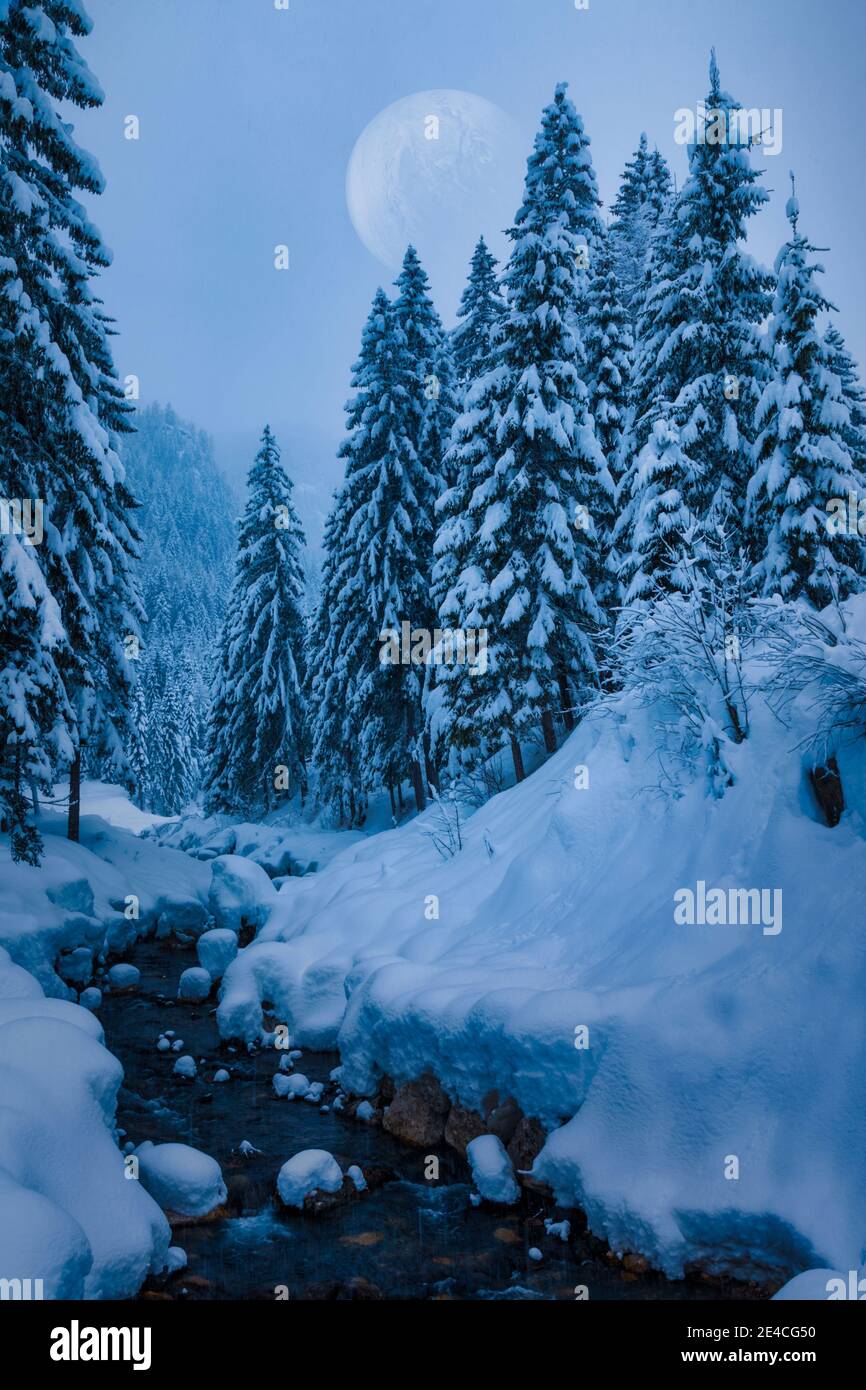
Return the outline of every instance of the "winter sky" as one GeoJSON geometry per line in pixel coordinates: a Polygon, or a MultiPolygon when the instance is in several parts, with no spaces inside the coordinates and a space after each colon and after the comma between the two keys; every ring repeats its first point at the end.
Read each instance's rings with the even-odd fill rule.
{"type": "MultiPolygon", "coordinates": [[[[850,117],[860,108],[866,5],[857,0],[591,0],[588,12],[576,9],[574,0],[292,0],[286,12],[271,0],[88,0],[95,31],[80,47],[107,92],[103,109],[78,118],[79,138],[100,160],[108,188],[93,210],[116,261],[104,280],[104,298],[121,329],[114,348],[120,375],[139,375],[143,399],[164,400],[216,436],[221,460],[236,476],[247,467],[262,424],[268,419],[295,456],[298,473],[331,488],[341,473],[335,458],[351,368],[374,290],[394,277],[361,243],[346,208],[346,167],[358,136],[381,109],[415,92],[448,87],[476,94],[502,109],[516,125],[524,159],[556,82],[565,79],[587,126],[602,198],[609,203],[642,129],[661,148],[681,184],[687,156],[674,139],[674,112],[705,97],[709,48],[717,47],[723,86],[745,105],[783,110],[783,150],[763,163],[773,202],[760,217],[752,243],[755,254],[770,263],[787,231],[784,213],[789,167],[797,172],[803,229],[819,246],[828,246],[826,289],[841,307],[840,325],[861,363],[866,363],[866,289],[862,245],[866,214],[861,133],[850,117]],[[290,270],[274,270],[276,244],[290,247],[290,270]],[[139,117],[140,139],[125,139],[124,118],[139,117]]],[[[472,244],[450,236],[446,219],[435,298],[448,324],[453,318],[472,244]]],[[[520,204],[522,169],[516,169],[511,210],[520,204]]],[[[493,240],[498,228],[477,227],[493,240]]]]}

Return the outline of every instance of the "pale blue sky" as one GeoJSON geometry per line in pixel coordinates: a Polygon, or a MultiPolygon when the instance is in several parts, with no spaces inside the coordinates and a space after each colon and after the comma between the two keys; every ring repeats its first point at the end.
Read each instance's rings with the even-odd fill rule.
{"type": "MultiPolygon", "coordinates": [[[[289,12],[277,11],[272,0],[88,0],[95,31],[81,48],[107,93],[103,109],[76,118],[79,137],[99,158],[108,186],[93,212],[116,258],[102,285],[108,308],[119,322],[115,350],[119,371],[141,376],[143,398],[167,401],[217,437],[221,458],[232,471],[243,469],[265,418],[283,437],[300,475],[333,485],[352,360],[375,287],[390,277],[356,237],[345,204],[345,169],[355,141],[371,118],[396,99],[430,88],[461,88],[497,104],[517,123],[528,155],[541,111],[559,80],[566,80],[590,135],[602,196],[607,203],[643,128],[683,179],[686,152],[674,142],[674,111],[705,96],[708,48],[717,46],[723,86],[745,105],[783,109],[783,152],[766,162],[765,185],[775,193],[752,238],[756,254],[770,262],[787,231],[783,210],[790,166],[797,170],[803,229],[821,246],[828,246],[826,288],[840,306],[842,328],[859,357],[866,351],[866,278],[863,270],[864,188],[860,120],[866,5],[863,0],[594,0],[584,13],[570,0],[291,0],[289,12]],[[273,245],[289,244],[293,267],[283,275],[273,270],[273,245]],[[125,140],[122,119],[132,113],[141,119],[141,140],[125,140]]],[[[446,319],[466,265],[463,245],[455,247],[449,289],[439,295],[446,319]]],[[[517,209],[522,191],[516,179],[512,207],[517,209]]]]}

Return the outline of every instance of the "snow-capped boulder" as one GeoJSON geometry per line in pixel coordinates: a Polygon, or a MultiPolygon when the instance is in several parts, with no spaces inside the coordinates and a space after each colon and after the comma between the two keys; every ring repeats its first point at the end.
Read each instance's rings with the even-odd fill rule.
{"type": "Polygon", "coordinates": [[[226,855],[212,862],[212,880],[208,900],[208,907],[217,927],[239,932],[244,925],[257,930],[265,924],[278,896],[268,876],[260,866],[238,855],[226,855]]]}
{"type": "Polygon", "coordinates": [[[519,1201],[520,1189],[515,1179],[511,1162],[501,1140],[496,1135],[486,1134],[468,1142],[466,1153],[477,1190],[484,1199],[491,1202],[510,1205],[519,1201]]]}
{"type": "Polygon", "coordinates": [[[355,1187],[356,1191],[360,1192],[367,1189],[367,1182],[362,1170],[359,1165],[352,1164],[347,1171],[347,1175],[352,1181],[355,1187]]]}
{"type": "Polygon", "coordinates": [[[296,1154],[281,1167],[277,1180],[277,1190],[283,1205],[302,1209],[307,1196],[317,1191],[336,1193],[342,1188],[343,1180],[342,1172],[334,1156],[325,1150],[311,1149],[296,1154]]]}
{"type": "Polygon", "coordinates": [[[82,991],[77,1002],[83,1007],[90,1010],[95,1010],[101,1006],[102,1000],[102,994],[101,990],[95,987],[88,987],[82,991]]]}
{"type": "Polygon", "coordinates": [[[306,1095],[310,1088],[310,1083],[307,1077],[300,1073],[286,1073],[279,1071],[273,1076],[273,1084],[276,1094],[281,1097],[286,1097],[293,1100],[298,1099],[306,1095]]]}
{"type": "Polygon", "coordinates": [[[167,937],[173,934],[181,941],[191,941],[203,933],[208,923],[208,913],[203,903],[193,896],[165,896],[159,899],[156,907],[157,919],[157,935],[167,937]]]}
{"type": "Polygon", "coordinates": [[[142,1184],[163,1209],[182,1215],[197,1217],[205,1215],[224,1203],[227,1193],[219,1165],[215,1159],[190,1146],[180,1143],[166,1143],[138,1149],[139,1173],[142,1184]]]}
{"type": "Polygon", "coordinates": [[[226,969],[238,952],[237,934],[227,928],[217,928],[204,932],[198,939],[196,946],[199,962],[202,968],[207,971],[213,981],[221,979],[226,969]]]}
{"type": "Polygon", "coordinates": [[[173,1074],[189,1079],[194,1079],[197,1074],[197,1068],[196,1063],[193,1057],[189,1055],[183,1055],[178,1058],[174,1065],[173,1070],[173,1074]]]}
{"type": "Polygon", "coordinates": [[[207,970],[200,967],[190,967],[181,974],[178,987],[178,999],[187,1002],[201,1002],[207,999],[212,987],[212,979],[207,970]]]}
{"type": "Polygon", "coordinates": [[[80,946],[69,952],[60,955],[55,968],[65,983],[80,987],[86,985],[92,977],[93,971],[93,952],[91,948],[84,946],[80,946]]]}
{"type": "Polygon", "coordinates": [[[113,993],[117,993],[131,991],[137,988],[140,982],[140,972],[135,966],[125,963],[119,963],[112,966],[109,970],[106,977],[108,986],[113,993]]]}

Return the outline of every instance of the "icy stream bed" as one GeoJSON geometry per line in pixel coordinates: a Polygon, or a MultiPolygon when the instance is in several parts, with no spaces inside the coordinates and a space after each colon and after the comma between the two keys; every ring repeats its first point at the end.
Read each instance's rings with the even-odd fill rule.
{"type": "MultiPolygon", "coordinates": [[[[436,1183],[424,1179],[425,1156],[359,1120],[310,1103],[277,1098],[271,1085],[279,1054],[224,1044],[217,1034],[213,1001],[193,1006],[176,1002],[178,976],[193,961],[190,953],[163,942],[141,942],[133,957],[142,977],[135,994],[108,995],[100,1012],[108,1045],[125,1067],[117,1120],[131,1141],[184,1142],[217,1159],[229,1191],[223,1215],[173,1226],[173,1243],[187,1251],[188,1267],[166,1280],[150,1281],[141,1296],[197,1299],[414,1298],[538,1298],[574,1301],[579,1285],[599,1299],[715,1298],[739,1294],[696,1280],[671,1283],[657,1275],[628,1273],[593,1240],[574,1232],[568,1244],[545,1232],[542,1199],[526,1193],[517,1209],[477,1207],[470,1202],[471,1182],[468,1166],[447,1146],[439,1150],[440,1176],[436,1183]],[[356,1163],[372,1178],[371,1189],[337,1209],[314,1216],[284,1211],[275,1198],[276,1175],[287,1158],[308,1147],[331,1151],[344,1170],[356,1163]],[[179,1053],[157,1050],[157,1039],[169,1029],[198,1064],[194,1081],[172,1074],[179,1053]],[[212,1082],[220,1067],[230,1072],[228,1083],[212,1082]],[[245,1157],[239,1150],[243,1140],[260,1152],[245,1157]]],[[[294,1066],[311,1080],[326,1083],[325,1104],[334,1096],[329,1074],[339,1061],[337,1054],[305,1052],[294,1066]]]]}

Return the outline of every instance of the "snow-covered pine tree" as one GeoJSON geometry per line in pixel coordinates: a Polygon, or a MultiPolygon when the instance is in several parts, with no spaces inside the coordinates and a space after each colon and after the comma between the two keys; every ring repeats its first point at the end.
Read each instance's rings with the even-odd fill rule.
{"type": "Polygon", "coordinates": [[[198,782],[198,776],[189,734],[187,714],[187,693],[184,689],[181,672],[172,671],[156,711],[153,742],[159,769],[159,784],[153,795],[153,809],[160,815],[175,814],[186,807],[198,782]]]}
{"type": "MultiPolygon", "coordinates": [[[[453,480],[449,475],[448,454],[452,430],[459,411],[458,393],[454,379],[454,366],[448,339],[444,336],[433,357],[431,370],[424,382],[425,412],[418,447],[419,457],[432,477],[436,479],[434,492],[436,496],[453,480]]],[[[428,557],[428,571],[433,561],[428,557]]]]}
{"type": "Polygon", "coordinates": [[[339,651],[342,625],[352,616],[340,604],[351,572],[352,558],[346,547],[347,506],[344,486],[336,492],[324,528],[322,545],[324,556],[318,604],[308,629],[306,694],[311,726],[311,760],[316,772],[316,799],[320,807],[348,825],[362,824],[365,817],[365,801],[361,791],[357,752],[357,730],[350,728],[349,711],[351,703],[348,668],[339,651]]]}
{"type": "Polygon", "coordinates": [[[625,606],[651,598],[667,590],[689,593],[693,586],[687,570],[693,556],[695,524],[685,499],[694,488],[695,468],[691,459],[683,452],[677,428],[662,416],[654,421],[651,435],[637,457],[629,476],[628,487],[620,490],[621,522],[615,533],[615,545],[621,535],[630,548],[621,556],[619,572],[625,606]]]}
{"type": "Polygon", "coordinates": [[[817,250],[799,230],[799,206],[792,178],[792,194],[786,208],[792,231],[776,261],[777,289],[767,333],[774,373],[762,392],[756,413],[755,470],[748,489],[748,520],[756,561],[754,575],[764,595],[780,594],[785,600],[806,599],[819,609],[863,588],[864,542],[848,525],[848,493],[864,496],[864,479],[851,456],[846,435],[852,419],[826,339],[818,332],[818,316],[833,308],[820,291],[816,278],[824,267],[809,259],[817,250]]]}
{"type": "Polygon", "coordinates": [[[609,238],[602,242],[589,288],[583,335],[586,355],[585,376],[596,434],[614,488],[598,487],[595,517],[606,574],[596,585],[596,599],[608,610],[616,609],[621,597],[619,577],[620,560],[612,537],[617,519],[614,490],[623,475],[627,450],[629,387],[633,341],[614,268],[613,253],[609,238]]]}
{"type": "Polygon", "coordinates": [[[489,250],[482,235],[474,249],[467,283],[463,291],[458,312],[459,324],[452,330],[451,343],[458,391],[463,399],[471,383],[488,369],[491,350],[491,334],[502,324],[505,308],[499,285],[496,259],[489,250]]]}
{"type": "MultiPolygon", "coordinates": [[[[397,330],[403,334],[408,374],[404,383],[406,394],[406,428],[422,469],[430,475],[429,503],[431,508],[442,487],[442,458],[457,411],[453,364],[450,354],[450,344],[430,295],[428,278],[414,247],[410,245],[406,250],[401,271],[396,282],[397,294],[392,311],[397,330]]],[[[429,574],[429,559],[425,565],[429,574]]]]}
{"type": "Polygon", "coordinates": [[[548,750],[555,747],[554,710],[570,710],[578,693],[599,679],[591,630],[604,620],[592,588],[602,575],[594,516],[605,467],[588,412],[588,393],[575,364],[583,362],[583,348],[575,324],[600,232],[596,183],[583,124],[562,83],[546,110],[528,164],[523,203],[509,233],[513,247],[504,279],[508,297],[508,316],[492,369],[470,389],[466,411],[455,428],[457,485],[440,510],[441,530],[437,543],[437,574],[450,583],[439,617],[451,627],[488,629],[487,666],[441,665],[435,698],[427,713],[436,732],[457,750],[491,751],[510,742],[518,779],[524,775],[520,740],[540,722],[548,750]]]}
{"type": "Polygon", "coordinates": [[[77,198],[77,192],[100,193],[104,183],[94,160],[77,145],[61,104],[82,108],[99,106],[103,95],[74,43],[92,27],[79,0],[9,0],[0,7],[0,455],[4,462],[3,491],[8,496],[41,500],[44,506],[45,541],[31,552],[54,605],[52,661],[65,693],[61,698],[52,674],[52,709],[47,736],[42,718],[15,719],[0,730],[0,741],[39,738],[41,764],[54,772],[70,766],[70,837],[78,838],[76,788],[82,747],[121,776],[127,773],[124,751],[132,683],[125,642],[136,633],[142,614],[129,571],[140,542],[132,520],[133,501],[115,450],[115,434],[125,428],[126,407],[114,374],[108,342],[109,323],[90,282],[110,261],[99,234],[77,198]]]}
{"type": "Polygon", "coordinates": [[[268,425],[249,475],[246,507],[238,528],[238,549],[235,574],[224,623],[221,663],[211,726],[208,808],[214,810],[268,813],[279,800],[305,791],[303,664],[305,636],[303,610],[304,580],[301,557],[305,539],[292,499],[292,484],[282,465],[278,446],[268,425]]]}
{"type": "Polygon", "coordinates": [[[613,219],[610,229],[610,243],[624,307],[634,328],[637,322],[645,292],[648,261],[654,236],[660,219],[671,199],[672,181],[667,162],[657,149],[650,153],[646,134],[642,132],[637,150],[625,167],[617,196],[611,208],[613,219]]]}
{"type": "MultiPolygon", "coordinates": [[[[653,258],[652,275],[640,321],[633,379],[634,434],[631,472],[637,472],[639,455],[660,416],[678,429],[681,446],[695,466],[685,503],[700,524],[742,530],[754,430],[754,412],[768,369],[758,331],[769,310],[772,278],[744,249],[748,222],[767,199],[737,120],[738,103],[721,89],[714,52],[710,64],[710,91],[697,142],[690,147],[689,176],[659,231],[653,258]]],[[[626,496],[634,493],[634,477],[626,480],[626,496]]]]}
{"type": "MultiPolygon", "coordinates": [[[[413,316],[408,314],[408,296],[403,300],[403,322],[412,321],[415,356],[409,354],[407,335],[383,289],[374,296],[352,382],[355,393],[347,407],[348,436],[339,452],[346,461],[346,475],[329,523],[323,592],[315,630],[321,649],[317,657],[314,757],[331,799],[343,789],[339,776],[356,772],[364,794],[379,787],[398,788],[408,774],[412,778],[418,810],[425,807],[421,705],[424,665],[382,660],[386,632],[401,633],[405,621],[412,631],[433,627],[429,593],[433,500],[437,481],[420,461],[413,441],[423,422],[418,401],[419,364],[424,342],[439,346],[425,335],[431,321],[419,294],[413,316]],[[356,745],[343,768],[329,766],[327,742],[338,735],[356,745]]],[[[421,284],[409,255],[404,283],[421,284]]]]}
{"type": "Polygon", "coordinates": [[[842,398],[849,411],[849,423],[844,428],[844,437],[850,454],[860,473],[866,473],[866,389],[861,384],[857,365],[849,350],[841,332],[835,324],[831,324],[825,332],[825,342],[829,355],[830,370],[839,378],[842,398]]]}
{"type": "MultiPolygon", "coordinates": [[[[151,722],[147,702],[142,684],[139,680],[133,693],[130,711],[130,717],[132,728],[128,749],[128,755],[133,783],[133,796],[136,804],[143,808],[152,809],[151,794],[150,732],[151,722]]],[[[172,808],[173,815],[179,808],[172,808]]]]}

